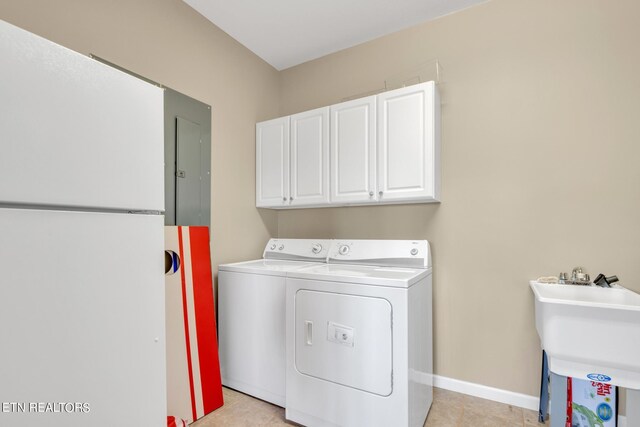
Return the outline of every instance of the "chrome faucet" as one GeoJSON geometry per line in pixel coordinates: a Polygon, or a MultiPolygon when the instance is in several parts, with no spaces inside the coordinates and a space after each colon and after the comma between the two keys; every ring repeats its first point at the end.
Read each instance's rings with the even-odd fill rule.
{"type": "Polygon", "coordinates": [[[590,278],[589,274],[585,273],[582,268],[583,267],[576,267],[572,270],[571,281],[572,283],[577,284],[589,284],[590,280],[590,278]]]}

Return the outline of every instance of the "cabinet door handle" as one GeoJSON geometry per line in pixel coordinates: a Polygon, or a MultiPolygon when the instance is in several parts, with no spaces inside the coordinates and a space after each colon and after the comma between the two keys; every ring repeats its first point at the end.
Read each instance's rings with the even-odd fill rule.
{"type": "Polygon", "coordinates": [[[288,200],[293,201],[293,197],[289,197],[291,198],[288,200]]]}
{"type": "Polygon", "coordinates": [[[373,191],[370,191],[369,194],[370,197],[373,197],[374,193],[373,191]]]}
{"type": "Polygon", "coordinates": [[[379,191],[378,195],[379,193],[379,196],[381,196],[383,195],[383,191],[379,191]]]}
{"type": "Polygon", "coordinates": [[[283,197],[283,202],[286,202],[287,200],[287,198],[285,197],[283,197]]]}

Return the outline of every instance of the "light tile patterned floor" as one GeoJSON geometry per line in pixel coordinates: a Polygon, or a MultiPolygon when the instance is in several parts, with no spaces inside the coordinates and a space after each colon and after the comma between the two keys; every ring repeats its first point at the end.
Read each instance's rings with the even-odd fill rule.
{"type": "MultiPolygon", "coordinates": [[[[537,413],[533,411],[449,391],[435,388],[434,393],[434,401],[424,427],[541,427],[545,425],[537,423],[537,413]]],[[[224,387],[224,406],[191,425],[193,427],[247,427],[262,426],[266,427],[285,426],[291,426],[297,424],[287,422],[284,417],[284,409],[224,387]]]]}

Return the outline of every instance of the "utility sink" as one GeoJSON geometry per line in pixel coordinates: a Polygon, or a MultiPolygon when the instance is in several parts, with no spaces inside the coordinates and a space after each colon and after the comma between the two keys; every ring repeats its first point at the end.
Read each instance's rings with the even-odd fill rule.
{"type": "Polygon", "coordinates": [[[559,375],[605,382],[631,389],[640,389],[640,295],[621,286],[606,288],[591,286],[548,284],[531,281],[530,285],[535,295],[535,306],[536,328],[548,357],[550,371],[559,375]]]}

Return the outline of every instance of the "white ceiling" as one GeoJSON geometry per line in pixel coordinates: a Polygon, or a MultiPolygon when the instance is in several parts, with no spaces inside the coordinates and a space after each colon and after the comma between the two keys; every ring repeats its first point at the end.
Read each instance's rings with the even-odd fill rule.
{"type": "Polygon", "coordinates": [[[487,0],[276,0],[183,0],[220,28],[277,69],[281,70],[373,39],[477,4],[487,0]]]}

